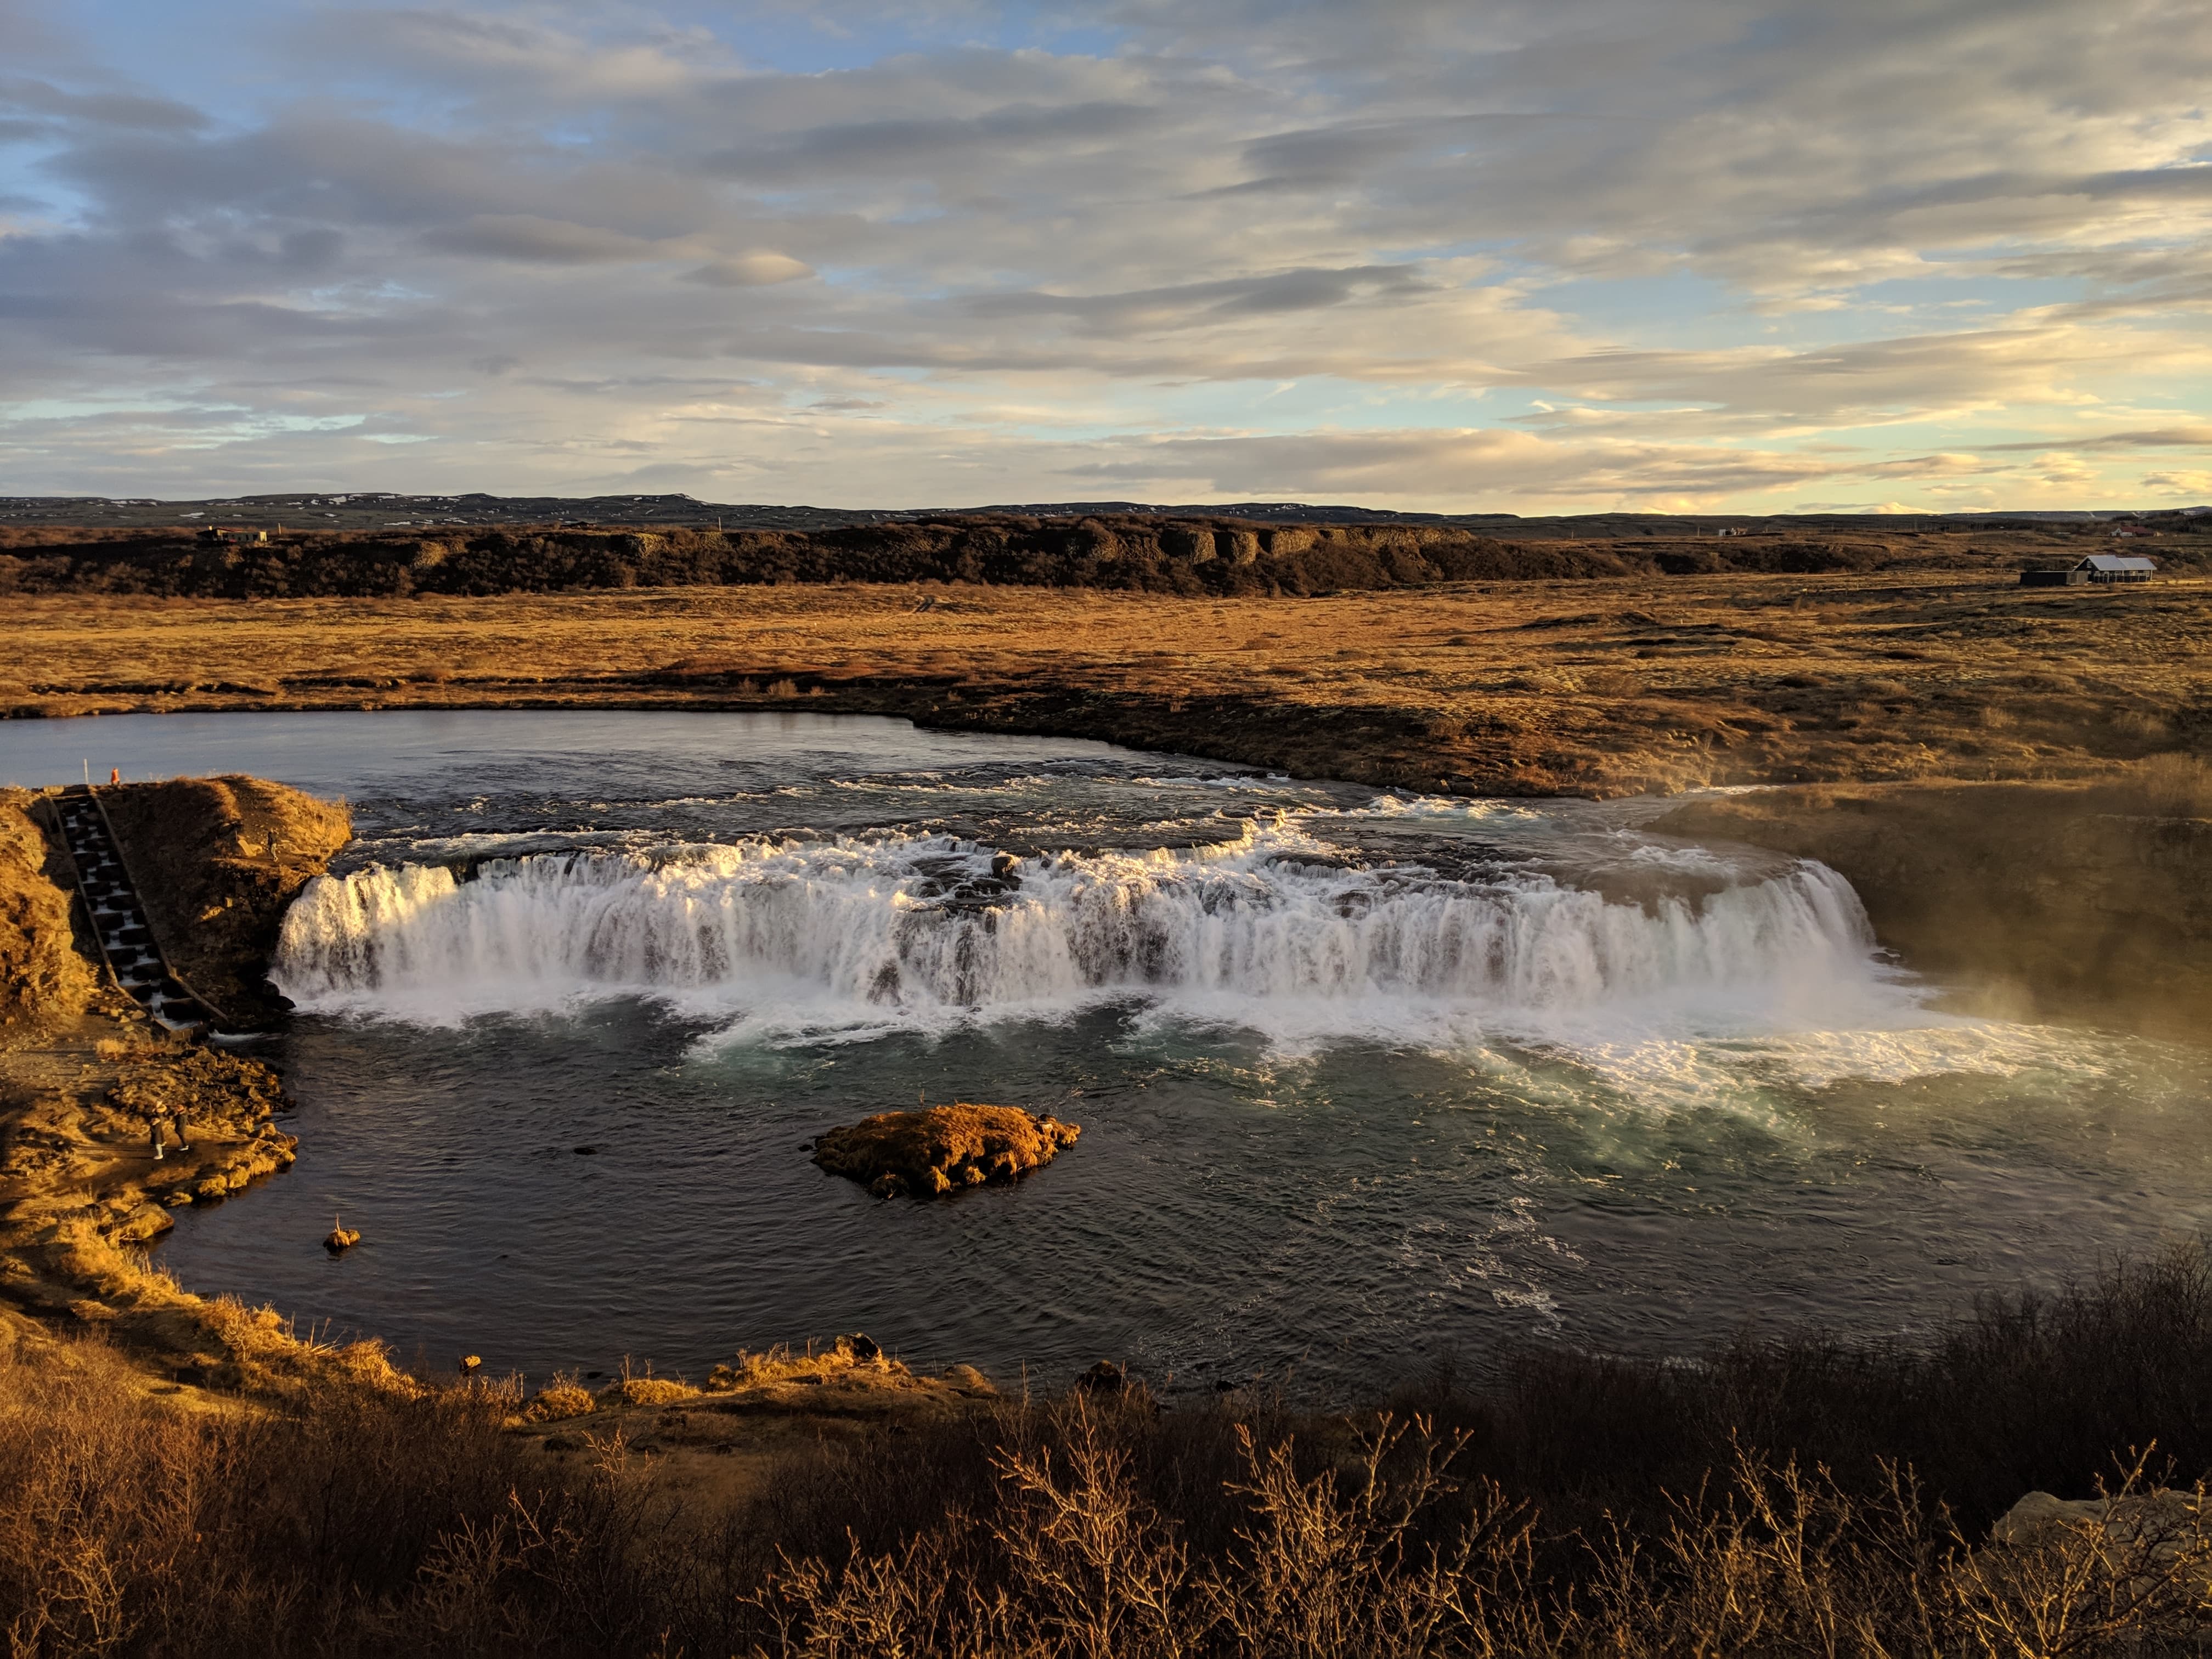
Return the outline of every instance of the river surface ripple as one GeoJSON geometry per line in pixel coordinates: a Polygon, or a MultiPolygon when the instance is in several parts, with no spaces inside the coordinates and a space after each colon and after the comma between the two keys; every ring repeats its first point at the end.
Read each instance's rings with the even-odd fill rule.
{"type": "Polygon", "coordinates": [[[1987,1287],[2051,1282],[2212,1221],[2212,1055],[2132,1037],[1962,1018],[1875,951],[1849,885],[1818,865],[1646,834],[1651,803],[1476,803],[1395,796],[1080,741],[924,732],[894,720],[793,715],[475,712],[147,716],[0,726],[0,778],[45,783],[119,764],[128,775],[243,769],[349,799],[359,838],[289,915],[276,977],[301,1006],[268,1051],[287,1073],[301,1160],[240,1200],[183,1216],[159,1257],[188,1287],[267,1301],[334,1334],[371,1334],[436,1370],[469,1351],[495,1370],[606,1372],[626,1353],[694,1375],[737,1350],[863,1329],[910,1360],[1058,1380],[1098,1357],[1124,1358],[1177,1389],[1263,1375],[1331,1397],[1518,1338],[1683,1353],[1746,1322],[1909,1337],[1987,1287]],[[867,1113],[956,1097],[1033,1105],[1083,1122],[1080,1145],[1018,1188],[888,1204],[811,1167],[801,1144],[867,1113]],[[337,1261],[315,1247],[337,1211],[367,1242],[337,1261]]]}

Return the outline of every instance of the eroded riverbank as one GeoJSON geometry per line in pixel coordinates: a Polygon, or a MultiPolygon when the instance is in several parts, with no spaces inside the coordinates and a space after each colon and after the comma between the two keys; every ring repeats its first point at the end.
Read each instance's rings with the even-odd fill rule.
{"type": "MultiPolygon", "coordinates": [[[[40,1347],[48,1329],[94,1333],[129,1355],[164,1388],[286,1392],[341,1374],[374,1384],[398,1382],[378,1345],[300,1342],[279,1315],[185,1291],[138,1255],[185,1206],[218,1204],[293,1163],[295,1141],[275,1121],[286,1103],[278,1074],[258,1060],[210,1048],[163,1030],[106,976],[70,894],[68,861],[44,799],[14,789],[0,798],[0,870],[10,936],[0,954],[0,1001],[11,1013],[0,1040],[0,1304],[12,1344],[40,1347]]],[[[165,854],[193,848],[196,880],[162,883],[172,899],[187,892],[210,902],[196,959],[218,950],[227,930],[271,931],[285,904],[346,837],[344,814],[292,792],[241,780],[254,804],[250,817],[234,810],[234,792],[199,783],[126,788],[137,827],[125,854],[157,869],[165,854]]]]}

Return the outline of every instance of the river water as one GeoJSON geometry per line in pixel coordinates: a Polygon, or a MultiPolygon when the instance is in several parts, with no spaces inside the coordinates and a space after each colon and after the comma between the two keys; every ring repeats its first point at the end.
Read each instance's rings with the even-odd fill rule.
{"type": "Polygon", "coordinates": [[[494,1370],[608,1372],[627,1354],[694,1375],[738,1350],[862,1329],[911,1360],[1058,1382],[1098,1357],[1124,1358],[1175,1389],[1263,1376],[1334,1397],[1519,1339],[1683,1353],[1744,1322],[1911,1335],[1988,1287],[2049,1282],[2212,1222],[2212,1054],[2127,1036],[1969,1018],[1878,955],[1849,884],[1819,865],[1648,834],[1655,803],[1474,803],[1393,795],[1079,741],[923,732],[893,720],[794,715],[463,712],[138,717],[0,726],[0,778],[250,770],[350,800],[359,838],[288,916],[276,977],[300,1009],[267,1051],[296,1096],[300,1163],[236,1201],[185,1214],[159,1257],[188,1287],[264,1300],[333,1334],[373,1334],[435,1370],[474,1352],[494,1370]],[[885,1203],[811,1166],[802,1143],[869,1113],[957,1097],[1030,1105],[1083,1123],[1080,1143],[1017,1188],[885,1203]],[[317,1247],[337,1212],[366,1243],[336,1261],[317,1247]]]}

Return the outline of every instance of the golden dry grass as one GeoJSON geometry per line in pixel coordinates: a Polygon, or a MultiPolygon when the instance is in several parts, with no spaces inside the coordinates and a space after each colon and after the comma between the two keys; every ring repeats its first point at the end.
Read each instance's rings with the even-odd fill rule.
{"type": "Polygon", "coordinates": [[[1732,782],[2083,775],[2118,759],[2203,745],[2212,693],[2211,581],[2180,578],[2136,589],[2020,589],[1984,573],[1888,576],[1723,576],[1478,585],[1306,599],[1206,599],[975,586],[692,588],[475,599],[217,601],[25,599],[12,605],[0,707],[40,714],[198,708],[516,706],[744,707],[896,714],[944,725],[1065,732],[1399,786],[1480,792],[1608,793],[1732,782]]]}
{"type": "Polygon", "coordinates": [[[1996,1304],[1942,1335],[1930,1358],[1802,1341],[1717,1353],[1711,1366],[1627,1367],[1552,1348],[1520,1379],[1346,1418],[1291,1413],[1259,1396],[1163,1411],[1144,1390],[1000,1401],[961,1415],[861,1421],[841,1404],[786,1441],[763,1480],[709,1495],[657,1466],[709,1462],[761,1413],[744,1393],[627,1411],[615,1424],[512,1427],[510,1391],[471,1382],[414,1394],[343,1389],[247,1410],[153,1388],[100,1342],[0,1341],[0,1626],[16,1655],[515,1655],[945,1656],[945,1659],[1256,1659],[1257,1656],[1656,1659],[1672,1654],[2124,1656],[2201,1653],[2212,1625],[2212,1531],[2199,1482],[2207,1280],[2202,1253],[2180,1253],[2056,1304],[1996,1304]],[[2139,1455],[2097,1449],[2133,1434],[2166,1436],[2189,1462],[2176,1480],[2139,1455]],[[2025,1480],[2112,1494],[2109,1501],[2015,1503],[2025,1480]],[[2044,1413],[2059,1431],[2023,1440],[2044,1413]]]}
{"type": "Polygon", "coordinates": [[[35,1036],[42,1028],[68,1021],[81,1014],[94,992],[96,981],[88,961],[72,947],[70,897],[56,878],[59,872],[43,833],[27,811],[32,798],[20,792],[0,792],[0,1049],[35,1036]]]}

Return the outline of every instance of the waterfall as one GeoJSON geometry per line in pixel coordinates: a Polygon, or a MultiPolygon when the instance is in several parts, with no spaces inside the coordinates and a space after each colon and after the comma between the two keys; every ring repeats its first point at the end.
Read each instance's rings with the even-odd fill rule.
{"type": "Polygon", "coordinates": [[[578,996],[651,993],[733,1006],[796,994],[864,1013],[975,1017],[1062,1009],[1116,995],[1224,1009],[1282,1003],[1382,1009],[1412,1001],[1584,1024],[1624,1006],[1811,1006],[1859,1000],[1882,981],[1861,906],[1846,882],[1811,863],[1703,896],[1626,902],[1525,872],[1468,880],[1404,865],[1362,869],[1295,830],[1275,826],[1214,848],[1060,854],[1008,865],[987,848],[940,836],[686,847],[642,854],[568,854],[488,863],[467,880],[439,866],[377,866],[311,883],[285,917],[274,978],[301,1005],[426,1014],[554,1006],[578,996]]]}

